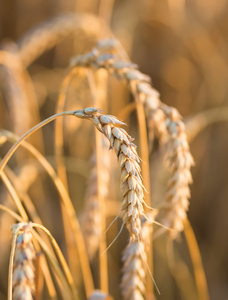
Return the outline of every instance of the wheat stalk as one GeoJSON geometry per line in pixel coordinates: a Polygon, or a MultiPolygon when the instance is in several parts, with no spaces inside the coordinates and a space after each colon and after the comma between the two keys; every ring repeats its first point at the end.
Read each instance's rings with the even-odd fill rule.
{"type": "Polygon", "coordinates": [[[89,176],[86,194],[85,195],[85,207],[84,214],[82,218],[82,230],[84,237],[87,250],[90,259],[91,261],[99,247],[99,243],[102,233],[103,235],[101,220],[102,216],[101,209],[98,197],[98,191],[104,199],[107,199],[108,192],[109,174],[109,170],[110,160],[108,154],[107,140],[102,139],[102,154],[101,167],[102,169],[100,183],[98,186],[97,169],[97,161],[96,153],[93,154],[91,160],[92,168],[89,176]]]}

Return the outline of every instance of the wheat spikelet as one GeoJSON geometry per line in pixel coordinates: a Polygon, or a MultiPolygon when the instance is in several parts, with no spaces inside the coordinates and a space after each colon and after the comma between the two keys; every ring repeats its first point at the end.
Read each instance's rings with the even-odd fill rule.
{"type": "Polygon", "coordinates": [[[17,224],[12,226],[14,230],[17,229],[18,233],[16,240],[16,244],[14,260],[13,269],[13,279],[12,284],[13,288],[13,292],[12,294],[13,300],[33,300],[33,295],[35,291],[35,278],[33,260],[35,259],[36,255],[34,247],[32,243],[32,235],[30,231],[30,227],[28,224],[22,225],[24,224],[17,224]]]}
{"type": "Polygon", "coordinates": [[[159,93],[151,86],[149,77],[137,70],[137,66],[129,61],[123,60],[117,55],[112,54],[119,43],[112,40],[108,40],[98,44],[91,52],[81,56],[72,59],[72,66],[76,65],[97,68],[105,68],[110,72],[118,79],[126,81],[130,88],[136,100],[144,104],[145,110],[147,117],[150,136],[153,136],[153,132],[155,131],[161,143],[165,145],[167,150],[173,152],[168,157],[171,174],[171,178],[168,187],[165,205],[166,216],[163,222],[173,229],[173,237],[175,238],[179,232],[183,229],[183,221],[186,217],[186,212],[188,208],[188,200],[190,197],[189,185],[192,181],[190,171],[190,169],[193,164],[193,159],[190,152],[185,132],[185,128],[180,116],[175,108],[169,107],[161,102],[159,98],[159,93]],[[103,52],[109,50],[108,54],[103,52]]]}

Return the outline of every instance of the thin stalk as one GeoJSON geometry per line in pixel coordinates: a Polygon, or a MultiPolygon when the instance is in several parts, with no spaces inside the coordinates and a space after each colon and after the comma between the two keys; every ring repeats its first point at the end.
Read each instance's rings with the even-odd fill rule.
{"type": "Polygon", "coordinates": [[[102,149],[101,142],[102,137],[98,131],[96,130],[95,134],[96,140],[96,144],[97,166],[97,190],[99,202],[100,211],[101,215],[101,221],[102,233],[100,239],[99,251],[100,257],[99,255],[100,269],[100,287],[102,291],[107,292],[108,292],[108,270],[107,255],[107,251],[105,251],[107,248],[106,237],[105,233],[106,227],[106,209],[105,200],[101,192],[100,188],[102,184],[102,180],[101,175],[103,171],[102,169],[102,165],[101,161],[102,157],[102,149]]]}
{"type": "Polygon", "coordinates": [[[77,293],[76,288],[74,283],[73,278],[67,264],[63,255],[56,241],[52,235],[51,234],[49,230],[42,225],[34,223],[32,223],[32,227],[39,228],[45,232],[48,236],[55,250],[60,262],[62,266],[67,279],[70,286],[73,294],[76,299],[77,297],[77,293]]]}
{"type": "Polygon", "coordinates": [[[167,244],[167,255],[169,268],[172,275],[175,280],[177,287],[178,287],[181,298],[186,300],[195,299],[197,296],[197,292],[195,288],[195,284],[194,279],[188,267],[179,254],[177,250],[178,250],[176,247],[174,256],[174,242],[172,239],[168,239],[167,244]]]}
{"type": "MultiPolygon", "coordinates": [[[[144,180],[144,185],[146,190],[145,195],[145,201],[148,206],[151,207],[151,202],[150,195],[151,197],[150,188],[150,182],[149,161],[149,154],[148,149],[149,149],[148,145],[147,130],[145,114],[144,106],[141,102],[137,101],[136,109],[138,121],[139,134],[140,144],[140,151],[142,162],[141,166],[142,172],[142,177],[144,180]]],[[[149,238],[148,245],[148,251],[147,260],[150,271],[153,275],[153,254],[152,235],[151,235],[147,238],[149,238]]],[[[154,293],[154,285],[152,281],[151,280],[147,280],[146,285],[147,294],[151,297],[153,297],[154,293]]]]}
{"type": "MultiPolygon", "coordinates": [[[[106,209],[105,200],[101,192],[102,180],[101,175],[103,171],[102,169],[102,165],[101,161],[103,156],[102,151],[102,137],[99,132],[95,129],[96,148],[97,180],[97,194],[99,205],[100,212],[101,216],[101,223],[102,233],[100,237],[99,250],[99,267],[100,275],[99,273],[100,286],[101,290],[108,293],[108,269],[107,254],[107,250],[106,252],[107,246],[105,233],[106,227],[106,209]]],[[[97,96],[97,92],[95,84],[93,75],[91,70],[88,70],[87,74],[87,78],[90,86],[91,94],[93,99],[93,103],[95,107],[99,106],[97,96]]]]}
{"type": "Polygon", "coordinates": [[[118,115],[118,119],[125,121],[127,118],[131,113],[132,112],[135,110],[137,105],[136,102],[131,102],[133,103],[130,103],[123,108],[118,115]]]}
{"type": "Polygon", "coordinates": [[[25,222],[28,221],[28,217],[26,212],[25,211],[20,199],[17,194],[14,188],[8,178],[4,172],[1,173],[2,179],[2,180],[4,184],[9,192],[20,214],[25,222]]]}
{"type": "Polygon", "coordinates": [[[10,148],[2,160],[0,164],[0,177],[2,172],[2,171],[8,162],[9,160],[15,152],[22,142],[32,134],[45,125],[54,120],[58,117],[66,115],[72,115],[75,113],[72,111],[65,111],[67,112],[63,112],[53,115],[50,117],[44,120],[38,124],[36,125],[19,138],[15,144],[10,148]]]}
{"type": "Polygon", "coordinates": [[[73,296],[65,277],[60,267],[58,262],[51,253],[49,249],[37,232],[35,230],[31,230],[31,231],[33,235],[37,240],[41,247],[45,253],[47,257],[55,272],[56,273],[54,273],[58,281],[59,286],[61,287],[61,291],[63,296],[63,299],[71,299],[73,300],[73,296]]]}
{"type": "Polygon", "coordinates": [[[194,232],[188,219],[186,217],[184,224],[184,232],[188,246],[190,254],[194,272],[196,285],[198,294],[198,298],[201,300],[210,300],[209,295],[207,283],[205,274],[199,249],[198,244],[196,240],[194,232]]]}
{"type": "Polygon", "coordinates": [[[138,102],[137,103],[136,110],[137,114],[139,129],[140,149],[140,156],[142,160],[141,168],[142,170],[142,176],[144,180],[144,186],[146,190],[145,197],[145,201],[148,206],[151,206],[150,193],[150,182],[149,161],[148,143],[147,134],[147,130],[145,114],[144,108],[142,103],[138,102]]]}
{"type": "Polygon", "coordinates": [[[13,218],[19,222],[24,222],[24,220],[16,213],[7,207],[1,204],[0,205],[0,210],[1,210],[7,213],[13,217],[13,218]]]}
{"type": "MultiPolygon", "coordinates": [[[[64,153],[64,147],[63,118],[57,118],[55,124],[55,142],[54,146],[55,152],[55,158],[56,170],[59,177],[65,187],[66,191],[69,192],[68,182],[66,168],[64,153]]],[[[61,209],[63,226],[64,232],[64,236],[66,243],[66,248],[68,261],[74,276],[76,279],[77,273],[77,264],[75,254],[75,247],[72,241],[72,236],[70,228],[70,224],[68,220],[68,216],[64,208],[64,205],[61,201],[61,209]]],[[[75,72],[75,69],[70,71],[68,75],[64,79],[60,91],[57,103],[56,113],[60,113],[60,112],[65,110],[65,105],[67,93],[72,77],[75,72]]]]}
{"type": "MultiPolygon", "coordinates": [[[[88,257],[86,254],[86,250],[78,219],[69,195],[66,190],[65,187],[53,168],[50,164],[45,158],[37,149],[27,142],[23,141],[21,145],[33,154],[49,175],[56,187],[60,195],[65,208],[68,215],[77,245],[78,252],[79,256],[79,260],[81,265],[83,280],[85,287],[87,297],[89,297],[92,292],[94,288],[93,280],[89,263],[88,257]]],[[[4,131],[9,139],[14,142],[18,138],[15,134],[4,131]]]]}
{"type": "MultiPolygon", "coordinates": [[[[43,223],[37,212],[35,207],[30,197],[29,196],[23,189],[19,183],[17,178],[13,172],[12,170],[7,167],[6,168],[7,175],[3,173],[7,178],[9,182],[10,179],[12,183],[20,197],[25,207],[29,214],[29,220],[36,223],[43,225],[43,223]]],[[[51,247],[49,240],[44,232],[41,232],[41,236],[47,244],[51,247]]]]}
{"type": "Polygon", "coordinates": [[[16,245],[16,241],[18,233],[18,231],[14,231],[16,232],[13,232],[13,238],[11,248],[10,259],[9,263],[8,280],[8,300],[12,300],[12,291],[13,275],[13,266],[15,251],[16,245]]]}
{"type": "MultiPolygon", "coordinates": [[[[63,155],[63,147],[64,143],[63,134],[63,120],[64,119],[60,118],[56,120],[55,127],[55,153],[56,165],[57,173],[59,177],[62,181],[65,186],[65,187],[68,191],[68,185],[66,172],[64,160],[63,155]]],[[[59,113],[64,110],[65,103],[66,99],[66,96],[70,81],[72,78],[72,70],[64,79],[60,91],[57,104],[57,108],[56,112],[59,113]]]]}
{"type": "MultiPolygon", "coordinates": [[[[47,265],[46,259],[42,259],[41,266],[46,282],[49,294],[52,299],[56,299],[56,291],[50,274],[49,269],[47,265]]],[[[0,205],[0,210],[1,210],[7,213],[13,217],[13,218],[19,222],[24,222],[24,221],[20,216],[10,209],[5,206],[1,204],[0,205]]]]}
{"type": "Polygon", "coordinates": [[[5,172],[2,173],[4,177],[7,177],[8,181],[10,180],[13,184],[25,207],[29,214],[29,219],[32,220],[32,221],[40,224],[43,225],[42,221],[37,212],[36,208],[33,203],[31,199],[28,194],[20,184],[19,180],[10,168],[6,167],[6,168],[5,172]]]}

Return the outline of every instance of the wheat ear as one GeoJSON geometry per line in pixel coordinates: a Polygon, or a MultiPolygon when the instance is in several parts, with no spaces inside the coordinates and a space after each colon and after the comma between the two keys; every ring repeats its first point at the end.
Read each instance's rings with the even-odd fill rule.
{"type": "Polygon", "coordinates": [[[121,181],[123,197],[122,208],[122,214],[123,222],[126,226],[130,235],[130,240],[125,252],[123,260],[125,261],[124,268],[126,276],[123,276],[122,283],[122,287],[124,284],[124,289],[123,293],[124,299],[143,299],[145,291],[145,287],[144,283],[145,279],[145,266],[147,258],[142,240],[142,234],[141,219],[144,215],[144,211],[143,207],[144,203],[144,194],[140,168],[139,165],[139,158],[136,151],[136,147],[132,142],[133,140],[124,129],[116,127],[124,124],[115,117],[108,115],[103,115],[99,109],[93,108],[88,108],[83,110],[79,110],[74,114],[79,117],[91,120],[97,128],[100,131],[107,137],[110,143],[110,148],[113,148],[117,156],[121,171],[121,181]],[[136,272],[137,274],[130,272],[129,268],[132,268],[132,264],[136,268],[140,268],[140,273],[136,272]]]}
{"type": "Polygon", "coordinates": [[[190,169],[194,163],[189,148],[185,132],[185,127],[177,110],[162,103],[159,98],[159,94],[150,84],[150,77],[142,73],[138,70],[136,65],[126,60],[121,59],[120,55],[112,54],[119,49],[119,43],[114,40],[106,40],[108,41],[99,42],[95,48],[89,53],[72,59],[72,66],[80,66],[91,67],[96,69],[105,68],[118,79],[126,81],[136,101],[143,103],[147,117],[147,121],[149,129],[150,136],[153,136],[155,132],[167,151],[168,166],[171,172],[171,178],[168,185],[167,194],[164,207],[165,212],[164,225],[168,226],[173,229],[171,237],[175,238],[179,232],[183,230],[183,222],[186,217],[186,212],[188,208],[190,195],[189,185],[192,181],[190,169]]]}
{"type": "Polygon", "coordinates": [[[91,120],[99,131],[101,131],[108,139],[110,143],[110,148],[114,149],[118,159],[121,171],[121,181],[123,197],[122,207],[123,221],[126,225],[130,234],[130,238],[131,242],[140,239],[141,233],[141,217],[144,213],[143,209],[144,199],[143,186],[140,171],[139,162],[139,158],[136,151],[136,147],[132,142],[133,140],[124,129],[116,127],[119,125],[123,125],[124,123],[118,120],[116,117],[108,115],[103,115],[99,109],[93,108],[87,108],[83,110],[78,110],[75,112],[75,116],[82,118],[91,120]]]}
{"type": "MultiPolygon", "coordinates": [[[[12,253],[11,262],[13,259],[13,267],[12,288],[12,292],[9,289],[9,298],[12,294],[12,300],[33,300],[33,295],[35,291],[35,278],[34,267],[33,262],[36,256],[36,252],[32,243],[32,235],[30,231],[31,229],[28,224],[19,223],[21,224],[16,224],[12,226],[15,239],[16,237],[15,246],[15,254],[13,249],[12,253]]],[[[12,270],[9,270],[10,275],[12,270]]],[[[12,286],[9,284],[9,288],[12,286]]],[[[12,266],[12,264],[9,265],[12,266]]]]}

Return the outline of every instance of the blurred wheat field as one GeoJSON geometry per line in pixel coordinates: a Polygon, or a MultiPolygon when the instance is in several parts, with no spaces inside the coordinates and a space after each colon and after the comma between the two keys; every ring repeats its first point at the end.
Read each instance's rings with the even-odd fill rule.
{"type": "Polygon", "coordinates": [[[0,174],[0,299],[176,299],[224,299],[228,298],[227,213],[228,186],[227,181],[228,163],[227,159],[228,143],[226,136],[228,113],[227,95],[228,91],[227,20],[228,5],[225,0],[108,1],[23,1],[17,2],[2,0],[0,4],[0,174]]]}

